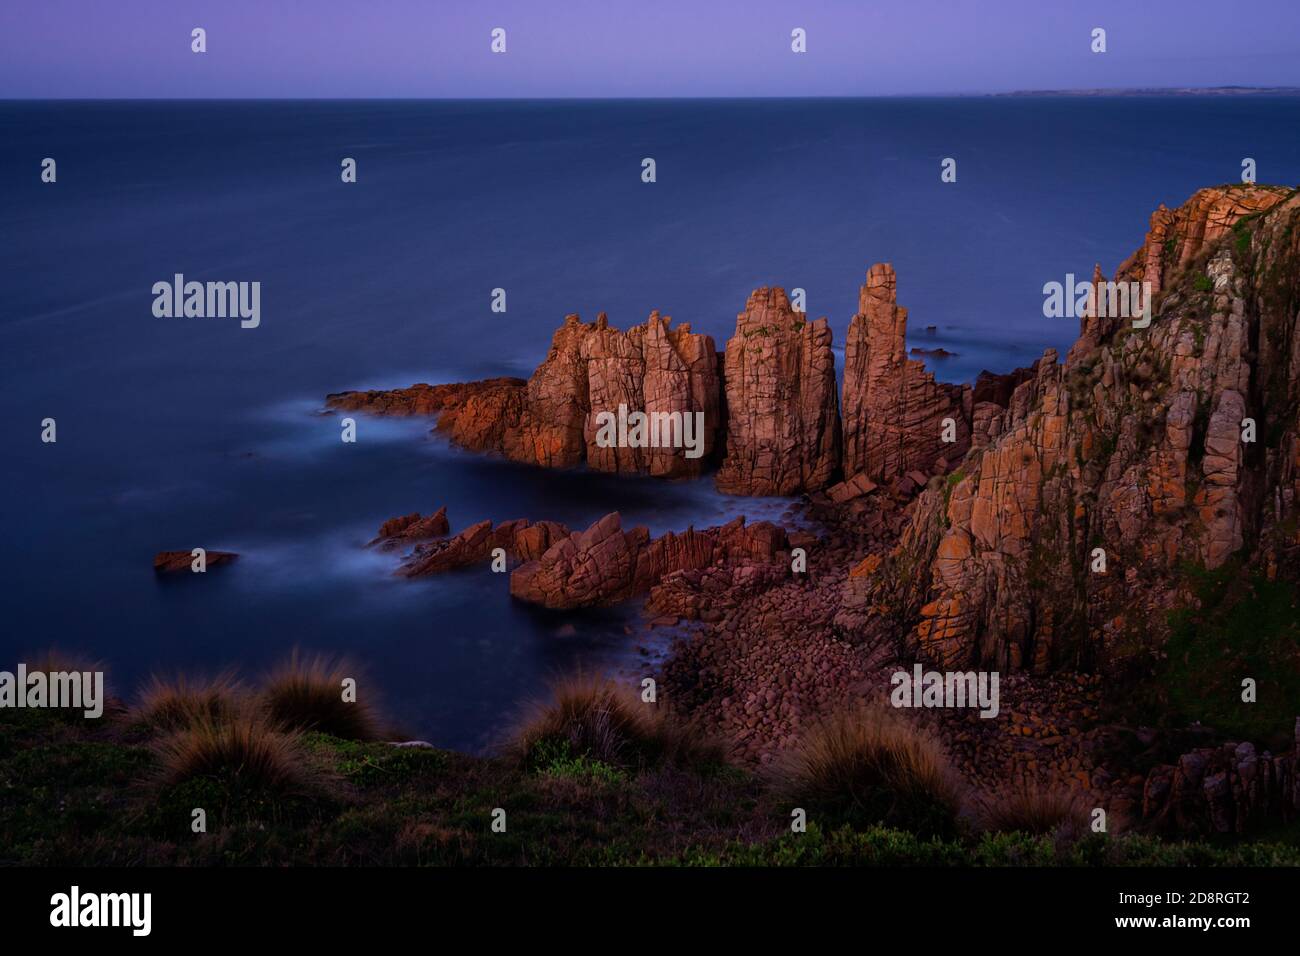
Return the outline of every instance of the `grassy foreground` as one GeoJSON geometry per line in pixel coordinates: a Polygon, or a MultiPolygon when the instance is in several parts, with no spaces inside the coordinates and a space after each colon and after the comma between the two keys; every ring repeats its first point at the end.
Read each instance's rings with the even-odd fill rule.
{"type": "Polygon", "coordinates": [[[313,730],[291,737],[298,774],[260,789],[216,761],[177,774],[175,741],[150,724],[119,713],[91,723],[49,711],[0,711],[0,864],[37,865],[808,865],[1300,865],[1300,849],[1289,843],[1174,843],[1141,836],[1036,836],[971,827],[925,839],[900,829],[861,824],[857,828],[811,814],[806,833],[790,833],[790,804],[770,782],[701,753],[686,761],[645,762],[632,768],[573,751],[563,740],[531,741],[524,759],[508,754],[490,760],[427,748],[346,740],[313,730]],[[207,833],[193,832],[193,809],[205,809],[207,833]],[[506,832],[493,832],[493,812],[505,810],[506,832]]]}

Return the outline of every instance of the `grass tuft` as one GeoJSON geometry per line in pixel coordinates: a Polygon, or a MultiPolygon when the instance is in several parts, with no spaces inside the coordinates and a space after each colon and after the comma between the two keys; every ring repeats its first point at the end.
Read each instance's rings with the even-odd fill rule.
{"type": "Polygon", "coordinates": [[[152,676],[140,691],[130,714],[133,722],[159,731],[178,731],[201,721],[218,722],[232,717],[243,708],[246,702],[246,692],[230,671],[209,679],[191,680],[182,675],[171,678],[152,676]]]}
{"type": "Polygon", "coordinates": [[[196,809],[203,810],[210,830],[256,820],[279,822],[297,819],[334,796],[331,775],[309,764],[300,734],[272,725],[257,714],[245,713],[221,721],[200,719],[152,744],[156,770],[148,782],[153,798],[147,815],[168,832],[188,831],[196,809]]]}
{"type": "Polygon", "coordinates": [[[1088,810],[1080,792],[1039,784],[1033,784],[1026,786],[1008,786],[980,801],[978,817],[983,828],[991,832],[1008,833],[1018,832],[1033,835],[1052,835],[1068,839],[1078,838],[1088,832],[1088,810]]]}
{"type": "Polygon", "coordinates": [[[838,712],[811,729],[800,744],[774,762],[774,792],[791,805],[801,807],[824,826],[848,825],[858,830],[879,824],[906,829],[924,836],[955,834],[961,806],[960,792],[937,741],[895,714],[881,708],[864,707],[838,712]]]}
{"type": "Polygon", "coordinates": [[[567,760],[593,761],[612,768],[633,769],[664,763],[701,768],[716,767],[726,762],[725,748],[687,723],[678,720],[660,704],[643,703],[638,696],[608,680],[577,675],[553,683],[551,701],[536,704],[516,732],[509,749],[515,758],[529,770],[544,771],[555,763],[559,753],[567,760]]]}
{"type": "Polygon", "coordinates": [[[347,740],[370,741],[381,737],[380,719],[371,695],[364,690],[357,669],[344,659],[333,659],[320,655],[304,657],[295,649],[287,662],[272,672],[264,684],[259,699],[267,717],[272,723],[291,730],[316,731],[347,740]],[[344,700],[344,681],[350,678],[357,681],[358,690],[356,701],[344,700]]]}

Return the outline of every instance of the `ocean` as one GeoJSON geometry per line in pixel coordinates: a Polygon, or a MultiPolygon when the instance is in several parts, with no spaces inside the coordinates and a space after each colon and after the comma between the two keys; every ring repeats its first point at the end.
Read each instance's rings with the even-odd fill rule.
{"type": "Polygon", "coordinates": [[[395,558],[364,547],[387,517],[447,506],[454,531],[483,519],[556,519],[580,528],[613,509],[658,531],[779,515],[789,502],[726,498],[707,481],[674,483],[527,468],[450,448],[421,421],[361,419],[355,445],[340,442],[338,418],[319,414],[327,392],[531,373],[567,312],[629,328],[657,309],[725,343],[751,289],[765,284],[805,289],[809,316],[829,316],[839,349],[869,265],[892,261],[910,318],[909,345],[956,353],[928,363],[943,381],[970,381],[981,369],[1010,370],[1075,340],[1077,321],[1043,317],[1043,283],[1113,268],[1139,245],[1154,207],[1179,204],[1200,187],[1239,180],[1244,157],[1255,159],[1260,183],[1300,182],[1300,98],[1132,96],[841,100],[0,102],[0,480],[0,669],[54,646],[107,663],[109,691],[127,697],[148,673],[212,673],[233,665],[251,679],[297,648],[348,655],[404,733],[463,750],[490,749],[524,700],[543,694],[546,678],[578,668],[636,674],[654,647],[630,608],[557,616],[513,604],[505,577],[483,569],[412,582],[392,577],[395,558]],[[180,274],[197,281],[260,281],[262,322],[154,316],[152,286],[180,274]],[[241,559],[200,579],[158,580],[150,565],[154,552],[195,547],[240,551],[241,559]],[[344,157],[357,160],[357,183],[340,182],[344,157]],[[57,160],[57,183],[41,183],[43,158],[57,160]],[[44,418],[57,420],[57,443],[40,441],[44,418]],[[957,182],[940,182],[943,159],[956,159],[957,182]],[[506,289],[506,312],[491,311],[493,289],[506,289]],[[655,159],[656,182],[642,182],[642,159],[655,159]]]}

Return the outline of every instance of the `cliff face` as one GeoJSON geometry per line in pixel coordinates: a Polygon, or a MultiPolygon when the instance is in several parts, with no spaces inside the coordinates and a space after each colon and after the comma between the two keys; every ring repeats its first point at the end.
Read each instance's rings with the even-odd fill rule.
{"type": "Polygon", "coordinates": [[[942,665],[1045,669],[1064,663],[1114,662],[1160,631],[1165,613],[1179,598],[1180,574],[1187,565],[1214,570],[1239,552],[1271,574],[1297,543],[1297,408],[1300,404],[1300,338],[1297,334],[1300,197],[1277,188],[1244,186],[1203,190],[1177,211],[1157,210],[1144,247],[1122,265],[1116,278],[1150,277],[1154,301],[1152,324],[1135,330],[1129,320],[1084,321],[1083,335],[1063,366],[1049,350],[992,423],[988,444],[973,451],[943,488],[931,488],[918,500],[909,533],[878,567],[849,579],[838,624],[847,635],[862,629],[883,610],[907,625],[911,650],[942,665]]]}
{"type": "Polygon", "coordinates": [[[728,493],[750,495],[785,495],[822,489],[831,483],[840,467],[840,423],[831,330],[824,318],[811,323],[792,309],[785,292],[779,288],[760,288],[750,295],[745,311],[738,315],[735,332],[725,348],[724,376],[728,414],[726,456],[716,477],[717,488],[728,493]]]}
{"type": "Polygon", "coordinates": [[[937,383],[921,362],[906,358],[907,310],[897,306],[895,272],[888,263],[872,265],[860,294],[859,310],[850,323],[845,348],[844,399],[844,474],[847,479],[861,474],[878,483],[915,471],[923,474],[942,473],[966,455],[971,443],[971,421],[974,410],[972,388],[937,383]]]}

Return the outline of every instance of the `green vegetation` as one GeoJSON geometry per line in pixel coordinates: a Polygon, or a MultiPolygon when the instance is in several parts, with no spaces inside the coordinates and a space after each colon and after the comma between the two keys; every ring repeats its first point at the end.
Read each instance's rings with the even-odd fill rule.
{"type": "Polygon", "coordinates": [[[1281,741],[1293,731],[1296,701],[1300,699],[1300,615],[1297,611],[1299,596],[1293,584],[1246,571],[1238,558],[1213,571],[1189,565],[1183,569],[1196,598],[1194,604],[1171,612],[1168,620],[1170,631],[1166,664],[1160,676],[1160,705],[1169,720],[1184,722],[1198,720],[1226,734],[1248,740],[1281,741]],[[1242,702],[1242,679],[1249,677],[1257,682],[1257,702],[1242,702]]]}
{"type": "Polygon", "coordinates": [[[1300,865],[1300,835],[1294,828],[1253,841],[1172,843],[1142,836],[1090,834],[1072,797],[1051,793],[1002,794],[972,818],[934,743],[889,712],[849,712],[816,728],[788,760],[759,773],[728,763],[721,748],[662,711],[621,695],[607,682],[577,679],[558,684],[552,702],[539,705],[502,755],[485,759],[414,745],[352,740],[268,720],[263,689],[237,692],[225,678],[214,682],[153,682],[131,711],[115,705],[96,721],[49,710],[0,710],[0,865],[946,865],[1300,865]],[[793,807],[807,812],[807,832],[791,832],[793,807]],[[203,809],[207,830],[195,833],[195,809],[203,809]],[[505,811],[506,831],[491,827],[497,811],[505,811]]]}
{"type": "Polygon", "coordinates": [[[812,866],[854,865],[893,866],[908,865],[945,866],[1293,866],[1300,862],[1300,850],[1279,844],[1241,844],[1229,849],[1201,843],[1167,842],[1140,836],[1111,837],[1091,834],[1075,842],[1063,843],[1048,836],[1034,836],[1023,833],[987,833],[970,840],[923,839],[905,831],[876,826],[860,832],[847,827],[827,830],[810,823],[807,834],[791,834],[758,843],[731,842],[719,851],[696,850],[669,861],[683,865],[812,866]]]}
{"type": "Polygon", "coordinates": [[[1247,256],[1251,247],[1251,233],[1245,226],[1244,218],[1234,225],[1234,240],[1236,252],[1241,256],[1247,256]]]}
{"type": "Polygon", "coordinates": [[[537,703],[518,731],[511,751],[515,760],[526,769],[537,770],[564,761],[587,760],[612,768],[635,769],[667,764],[706,770],[715,769],[725,761],[724,748],[675,719],[666,709],[642,703],[635,695],[605,680],[579,676],[556,682],[552,687],[553,700],[537,703]]]}
{"type": "Polygon", "coordinates": [[[567,741],[556,741],[542,740],[536,747],[533,754],[538,773],[554,777],[610,785],[621,783],[627,779],[627,774],[618,768],[584,754],[572,755],[567,741]]]}
{"type": "Polygon", "coordinates": [[[0,715],[0,864],[51,865],[375,865],[923,865],[968,866],[1032,865],[1300,865],[1296,841],[1231,844],[1175,843],[1139,836],[1084,836],[1072,841],[1053,835],[959,831],[929,838],[879,824],[839,825],[810,811],[807,833],[789,832],[789,808],[755,776],[737,768],[698,772],[668,765],[633,772],[557,751],[532,771],[510,760],[477,758],[433,749],[349,741],[314,732],[296,737],[298,767],[326,791],[313,796],[264,791],[259,799],[241,798],[231,775],[198,776],[160,792],[153,787],[161,765],[158,750],[122,717],[72,724],[48,711],[7,711],[0,715]],[[191,832],[192,808],[208,810],[208,833],[191,832]],[[508,813],[506,833],[491,832],[491,812],[500,806],[508,813]]]}
{"type": "Polygon", "coordinates": [[[959,468],[948,475],[944,478],[943,491],[943,519],[945,527],[947,526],[947,511],[953,492],[964,477],[965,477],[964,470],[959,468]]]}

